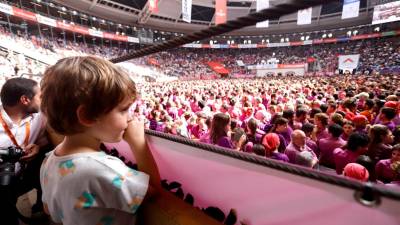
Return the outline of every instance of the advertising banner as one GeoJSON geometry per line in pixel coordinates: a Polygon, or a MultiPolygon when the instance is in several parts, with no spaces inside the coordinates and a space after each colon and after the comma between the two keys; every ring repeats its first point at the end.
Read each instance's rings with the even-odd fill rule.
{"type": "Polygon", "coordinates": [[[36,18],[39,23],[54,27],[57,27],[57,21],[54,19],[44,16],[37,14],[36,13],[36,18]]]}
{"type": "Polygon", "coordinates": [[[352,71],[352,70],[357,68],[360,56],[359,54],[356,54],[352,55],[339,55],[339,69],[344,70],[348,70],[352,71]]]}
{"type": "Polygon", "coordinates": [[[211,61],[207,63],[213,71],[214,71],[220,74],[228,74],[229,72],[229,70],[222,64],[218,62],[214,61],[211,61]]]}
{"type": "Polygon", "coordinates": [[[227,0],[216,0],[215,17],[215,23],[216,25],[224,23],[227,21],[227,0]]]}
{"type": "Polygon", "coordinates": [[[191,18],[192,4],[192,0],[182,0],[182,20],[186,22],[191,23],[191,18]]]}
{"type": "MultiPolygon", "coordinates": [[[[257,0],[256,5],[256,10],[259,11],[263,10],[264,9],[269,8],[269,0],[257,0]]],[[[269,20],[265,20],[267,21],[260,22],[256,24],[256,27],[259,28],[265,28],[269,26],[269,20]]]]}
{"type": "Polygon", "coordinates": [[[153,13],[157,13],[158,11],[158,0],[149,0],[149,11],[153,13]]]}
{"type": "Polygon", "coordinates": [[[299,10],[298,13],[297,23],[298,25],[302,25],[311,24],[312,16],[312,7],[302,10],[299,10]]]}
{"type": "Polygon", "coordinates": [[[342,15],[342,19],[345,19],[357,17],[359,16],[359,12],[360,2],[359,0],[344,0],[343,7],[342,15]]]}

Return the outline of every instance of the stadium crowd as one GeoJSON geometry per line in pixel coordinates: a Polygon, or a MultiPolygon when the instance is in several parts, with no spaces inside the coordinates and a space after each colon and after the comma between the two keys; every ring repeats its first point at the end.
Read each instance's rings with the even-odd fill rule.
{"type": "MultiPolygon", "coordinates": [[[[271,77],[263,79],[243,79],[178,81],[167,83],[138,83],[140,98],[131,110],[147,122],[147,128],[233,149],[262,157],[275,159],[352,177],[360,180],[399,185],[400,175],[400,120],[399,116],[400,104],[399,75],[400,55],[399,40],[391,38],[354,41],[345,43],[276,48],[254,49],[197,49],[181,48],[130,61],[134,64],[145,65],[180,78],[201,78],[201,75],[218,77],[207,65],[206,61],[220,61],[234,73],[250,74],[255,73],[237,65],[237,60],[241,60],[247,65],[260,64],[262,60],[274,57],[281,63],[300,63],[312,58],[316,60],[319,71],[333,74],[337,67],[337,55],[359,53],[361,61],[358,70],[361,74],[354,76],[345,75],[310,77],[271,77]],[[392,74],[383,77],[378,73],[386,69],[392,74]]],[[[3,27],[0,31],[0,39],[14,42],[30,51],[35,51],[47,58],[58,59],[74,55],[96,55],[111,58],[128,52],[115,47],[103,47],[81,43],[66,42],[61,39],[51,41],[47,38],[28,37],[10,34],[3,27]]],[[[0,57],[0,65],[3,69],[1,83],[14,75],[24,73],[38,73],[46,65],[10,51],[0,57]]],[[[39,81],[41,77],[31,77],[39,81]]]]}
{"type": "Polygon", "coordinates": [[[357,70],[361,73],[380,73],[384,72],[387,74],[400,72],[400,43],[398,38],[386,38],[382,39],[374,39],[327,44],[303,46],[296,46],[273,48],[249,49],[198,49],[182,48],[156,54],[147,57],[147,59],[153,59],[158,62],[154,65],[167,74],[176,75],[180,77],[207,75],[214,73],[206,64],[210,61],[216,61],[221,63],[229,70],[231,74],[256,74],[255,70],[249,71],[242,66],[238,64],[238,60],[243,62],[244,65],[255,65],[264,63],[271,58],[275,58],[280,64],[313,63],[313,72],[317,71],[324,74],[338,74],[337,66],[338,64],[338,55],[360,54],[360,59],[359,66],[357,70]]]}
{"type": "Polygon", "coordinates": [[[398,88],[400,77],[394,76],[344,76],[339,77],[285,78],[216,80],[210,81],[179,81],[166,84],[140,84],[141,98],[132,109],[136,115],[147,121],[148,128],[235,150],[322,170],[329,173],[343,174],[360,180],[399,185],[400,159],[400,127],[399,108],[400,91],[398,88]]]}
{"type": "MultiPolygon", "coordinates": [[[[371,39],[334,43],[284,47],[248,49],[210,49],[180,48],[129,61],[133,64],[153,69],[163,74],[175,76],[181,79],[198,79],[206,77],[216,78],[220,76],[208,66],[207,62],[213,61],[221,63],[230,71],[230,75],[255,75],[257,70],[250,70],[245,67],[264,63],[270,59],[275,58],[281,64],[309,63],[307,75],[332,75],[341,72],[337,69],[338,61],[338,55],[360,54],[360,60],[357,72],[363,74],[391,74],[400,72],[400,42],[397,37],[385,37],[371,39]],[[240,60],[243,65],[237,62],[240,60]]],[[[45,35],[30,35],[20,32],[14,34],[4,27],[0,25],[0,39],[4,45],[13,46],[18,46],[27,52],[34,52],[44,63],[53,64],[59,59],[70,56],[83,55],[95,55],[107,58],[112,58],[125,54],[141,47],[138,43],[127,46],[121,43],[112,45],[93,43],[88,40],[84,42],[77,42],[59,37],[54,39],[45,35]]],[[[38,63],[30,63],[35,65],[22,65],[18,67],[34,72],[44,71],[44,67],[38,63]]]]}

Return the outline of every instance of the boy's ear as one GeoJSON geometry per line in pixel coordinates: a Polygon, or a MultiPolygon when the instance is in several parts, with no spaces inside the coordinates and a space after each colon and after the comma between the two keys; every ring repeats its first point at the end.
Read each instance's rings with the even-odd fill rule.
{"type": "Polygon", "coordinates": [[[96,120],[91,118],[87,118],[85,106],[81,105],[77,108],[76,112],[77,118],[80,124],[81,124],[88,127],[93,126],[96,121],[96,120]]]}

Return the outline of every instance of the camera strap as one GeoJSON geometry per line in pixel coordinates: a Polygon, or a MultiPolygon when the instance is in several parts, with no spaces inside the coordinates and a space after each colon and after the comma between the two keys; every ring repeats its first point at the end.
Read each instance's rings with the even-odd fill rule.
{"type": "MultiPolygon", "coordinates": [[[[21,148],[22,150],[22,148],[17,142],[14,135],[12,133],[9,127],[5,121],[4,121],[1,111],[0,114],[0,121],[6,133],[9,137],[15,146],[21,148]]],[[[25,148],[28,144],[30,135],[30,122],[27,122],[25,126],[25,130],[26,130],[25,134],[25,138],[23,144],[25,148]]]]}

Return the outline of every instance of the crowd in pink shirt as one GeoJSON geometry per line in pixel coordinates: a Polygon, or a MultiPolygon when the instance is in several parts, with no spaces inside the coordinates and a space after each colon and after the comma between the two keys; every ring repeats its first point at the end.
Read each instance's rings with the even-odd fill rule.
{"type": "Polygon", "coordinates": [[[347,76],[341,75],[333,77],[283,77],[279,78],[182,81],[166,83],[157,83],[139,84],[140,98],[132,109],[136,115],[147,121],[148,128],[154,130],[184,137],[197,141],[216,145],[237,151],[316,169],[329,173],[335,173],[361,180],[389,184],[398,184],[400,179],[400,144],[400,126],[399,109],[400,91],[399,86],[400,76],[347,76]]]}

